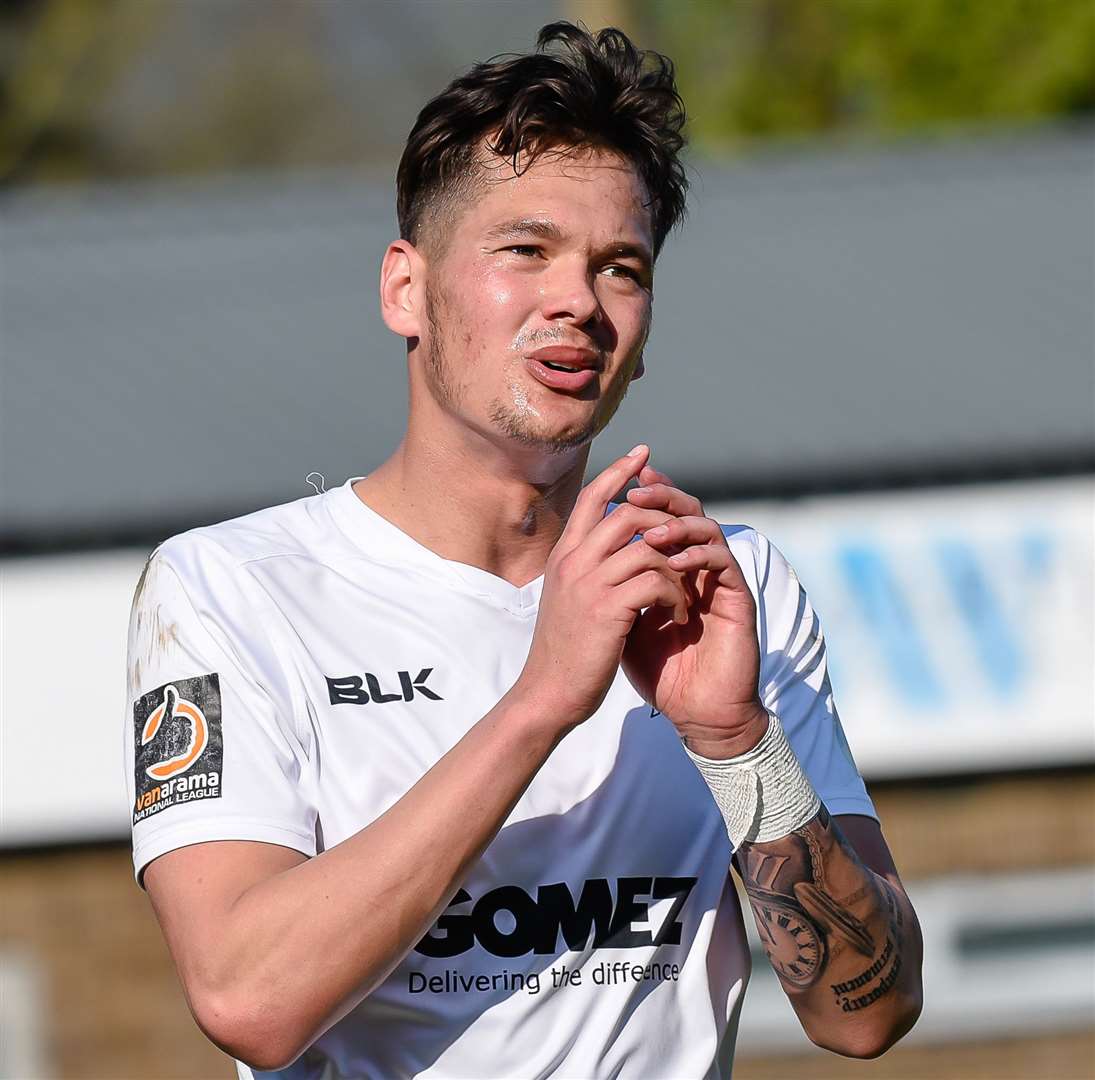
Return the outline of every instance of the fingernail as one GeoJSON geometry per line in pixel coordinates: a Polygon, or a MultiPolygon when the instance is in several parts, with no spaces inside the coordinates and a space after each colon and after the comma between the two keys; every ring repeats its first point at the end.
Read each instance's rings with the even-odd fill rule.
{"type": "MultiPolygon", "coordinates": [[[[680,552],[669,557],[667,561],[671,563],[681,564],[687,561],[688,557],[688,552],[680,552]]],[[[667,531],[663,527],[659,527],[663,531],[667,531]]],[[[650,532],[654,532],[658,530],[650,530],[650,532]]]]}
{"type": "Polygon", "coordinates": [[[647,448],[646,444],[639,444],[629,451],[627,457],[639,457],[647,448]]]}
{"type": "Polygon", "coordinates": [[[632,490],[636,493],[645,494],[650,493],[651,488],[647,486],[638,486],[632,490]]]}
{"type": "Polygon", "coordinates": [[[668,533],[668,529],[666,526],[662,525],[647,530],[645,535],[658,539],[665,537],[668,533]]]}

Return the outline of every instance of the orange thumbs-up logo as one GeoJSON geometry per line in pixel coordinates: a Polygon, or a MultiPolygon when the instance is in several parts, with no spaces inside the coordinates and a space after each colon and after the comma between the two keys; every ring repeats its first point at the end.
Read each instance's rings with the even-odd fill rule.
{"type": "Polygon", "coordinates": [[[221,732],[221,709],[219,675],[212,673],[194,678],[173,681],[143,696],[134,703],[135,739],[135,787],[134,824],[173,805],[220,796],[223,752],[221,732]]]}
{"type": "Polygon", "coordinates": [[[166,747],[168,757],[145,768],[146,774],[154,780],[164,780],[187,770],[201,754],[208,742],[208,726],[205,716],[195,703],[181,699],[177,688],[171,683],[164,687],[163,703],[148,717],[142,732],[141,743],[145,747],[162,730],[167,734],[166,747]]]}

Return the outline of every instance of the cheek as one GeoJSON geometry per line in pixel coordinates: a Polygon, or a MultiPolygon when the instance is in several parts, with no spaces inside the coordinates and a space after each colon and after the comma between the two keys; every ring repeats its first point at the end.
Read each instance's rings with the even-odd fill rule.
{"type": "Polygon", "coordinates": [[[481,304],[489,307],[499,314],[509,309],[522,306],[524,293],[528,291],[527,285],[522,288],[522,283],[510,274],[495,271],[485,273],[481,279],[478,291],[481,304]]]}
{"type": "Polygon", "coordinates": [[[539,310],[539,296],[536,284],[528,277],[495,271],[484,273],[478,284],[477,293],[479,302],[471,308],[477,338],[494,353],[503,350],[519,351],[528,332],[531,314],[539,310]]]}
{"type": "Polygon", "coordinates": [[[505,307],[512,302],[514,291],[513,275],[505,273],[501,267],[472,263],[451,267],[450,272],[450,295],[463,312],[470,313],[475,320],[485,307],[496,308],[505,307]]]}
{"type": "Polygon", "coordinates": [[[651,302],[647,296],[617,295],[602,296],[602,304],[618,336],[620,352],[630,352],[640,347],[645,339],[649,330],[652,311],[651,302]]]}

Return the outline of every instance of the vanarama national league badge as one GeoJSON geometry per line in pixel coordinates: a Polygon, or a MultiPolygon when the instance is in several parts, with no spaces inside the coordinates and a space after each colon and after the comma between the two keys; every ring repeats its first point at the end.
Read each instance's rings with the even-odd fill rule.
{"type": "Polygon", "coordinates": [[[174,805],[221,796],[223,753],[219,675],[212,673],[194,678],[176,680],[146,694],[134,703],[135,783],[134,824],[174,805]]]}

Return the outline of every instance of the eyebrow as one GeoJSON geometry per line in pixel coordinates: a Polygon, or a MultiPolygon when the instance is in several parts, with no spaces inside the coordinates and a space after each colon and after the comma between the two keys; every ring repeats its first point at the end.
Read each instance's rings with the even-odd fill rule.
{"type": "MultiPolygon", "coordinates": [[[[564,240],[563,231],[553,222],[547,219],[535,218],[521,218],[501,222],[491,227],[485,234],[486,240],[514,239],[530,236],[557,242],[564,240]]],[[[626,242],[616,242],[610,244],[602,251],[603,255],[620,258],[634,258],[646,268],[652,267],[652,255],[645,245],[626,242]]]]}
{"type": "Polygon", "coordinates": [[[638,261],[646,268],[650,268],[652,264],[651,254],[645,246],[624,242],[610,244],[603,254],[619,258],[632,258],[638,261]]]}
{"type": "Polygon", "coordinates": [[[488,239],[494,240],[526,236],[535,236],[546,240],[560,241],[564,235],[557,225],[549,220],[525,218],[506,221],[497,224],[490,228],[484,236],[488,239]]]}

